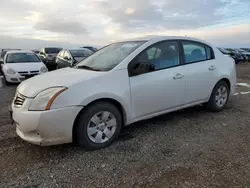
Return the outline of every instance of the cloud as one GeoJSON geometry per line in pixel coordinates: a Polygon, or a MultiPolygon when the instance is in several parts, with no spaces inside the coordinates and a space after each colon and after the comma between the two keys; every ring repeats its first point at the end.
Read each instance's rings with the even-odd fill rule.
{"type": "MultiPolygon", "coordinates": [[[[124,1],[110,0],[76,0],[72,1],[66,0],[7,0],[0,3],[0,35],[9,36],[27,39],[39,39],[47,41],[61,42],[72,42],[78,44],[89,43],[103,45],[112,41],[117,41],[126,39],[132,37],[140,37],[147,34],[160,35],[180,35],[184,36],[186,34],[200,37],[204,39],[212,39],[216,38],[216,41],[232,43],[237,43],[235,39],[236,34],[229,34],[227,30],[222,30],[223,27],[234,28],[234,26],[250,23],[249,0],[128,0],[124,1]],[[222,41],[219,37],[208,35],[213,32],[224,39],[222,41]],[[221,29],[221,33],[214,32],[221,29]]],[[[238,27],[237,32],[238,38],[243,40],[242,36],[246,37],[243,27],[238,27]]]]}
{"type": "Polygon", "coordinates": [[[105,15],[111,18],[113,22],[121,24],[122,28],[128,30],[135,30],[138,28],[144,28],[149,29],[151,26],[151,29],[155,28],[178,29],[184,29],[197,28],[205,26],[219,23],[225,16],[219,12],[226,7],[231,5],[232,1],[208,0],[188,0],[190,1],[176,0],[174,1],[170,0],[166,1],[162,0],[136,0],[138,1],[131,0],[127,0],[122,2],[114,0],[105,1],[98,1],[93,3],[95,7],[101,11],[105,15]]]}
{"type": "Polygon", "coordinates": [[[87,30],[86,29],[82,24],[82,23],[72,20],[66,20],[55,18],[47,18],[40,21],[40,19],[34,26],[34,28],[38,30],[44,30],[56,33],[60,33],[69,34],[71,35],[74,34],[78,35],[87,34],[87,30]]]}

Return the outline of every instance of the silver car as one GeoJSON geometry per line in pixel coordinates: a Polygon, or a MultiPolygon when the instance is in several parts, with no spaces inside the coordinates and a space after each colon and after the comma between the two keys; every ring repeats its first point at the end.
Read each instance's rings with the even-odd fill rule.
{"type": "Polygon", "coordinates": [[[94,53],[90,50],[85,48],[81,48],[77,49],[62,49],[58,54],[56,58],[57,69],[63,68],[66,67],[70,67],[77,63],[78,62],[93,54],[94,53]]]}

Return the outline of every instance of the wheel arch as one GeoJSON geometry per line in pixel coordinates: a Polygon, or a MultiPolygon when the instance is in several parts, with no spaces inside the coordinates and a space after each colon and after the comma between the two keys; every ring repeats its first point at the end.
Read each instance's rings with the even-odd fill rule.
{"type": "Polygon", "coordinates": [[[213,88],[210,93],[209,98],[209,100],[215,87],[217,83],[220,83],[218,82],[223,81],[227,83],[229,88],[229,94],[231,91],[231,84],[230,80],[226,77],[223,77],[215,83],[213,88]]]}
{"type": "Polygon", "coordinates": [[[120,112],[122,116],[122,122],[123,122],[122,126],[124,127],[127,123],[128,119],[127,121],[128,115],[124,107],[121,103],[116,100],[112,98],[98,98],[100,99],[96,99],[90,102],[86,105],[82,109],[78,114],[75,119],[74,124],[73,122],[72,138],[73,142],[77,141],[74,139],[76,138],[75,134],[77,122],[78,121],[81,114],[82,112],[83,114],[85,110],[90,106],[96,104],[94,103],[103,102],[108,102],[112,104],[116,107],[117,107],[120,112]]]}

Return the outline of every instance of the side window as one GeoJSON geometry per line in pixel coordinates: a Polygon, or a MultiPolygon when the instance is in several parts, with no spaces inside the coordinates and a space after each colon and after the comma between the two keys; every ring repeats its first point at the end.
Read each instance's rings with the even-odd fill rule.
{"type": "Polygon", "coordinates": [[[70,56],[70,55],[68,51],[66,49],[64,52],[64,56],[62,57],[67,57],[69,60],[70,56]]]}
{"type": "Polygon", "coordinates": [[[61,50],[59,54],[59,57],[63,58],[64,56],[64,51],[66,50],[61,50]]]}
{"type": "Polygon", "coordinates": [[[190,63],[202,61],[212,59],[212,53],[211,48],[205,45],[199,43],[193,42],[183,42],[182,45],[183,45],[185,61],[186,63],[190,63]]]}
{"type": "Polygon", "coordinates": [[[179,54],[178,43],[176,42],[171,41],[167,41],[165,42],[159,43],[151,46],[151,47],[140,53],[136,59],[138,61],[147,61],[155,65],[155,70],[159,70],[161,69],[168,68],[176,66],[180,64],[179,54]]]}

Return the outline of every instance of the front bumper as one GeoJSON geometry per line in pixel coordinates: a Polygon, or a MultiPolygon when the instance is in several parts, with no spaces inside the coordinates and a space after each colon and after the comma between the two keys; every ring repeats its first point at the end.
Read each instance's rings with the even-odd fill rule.
{"type": "Polygon", "coordinates": [[[46,146],[59,144],[68,143],[72,142],[72,135],[73,125],[76,118],[82,107],[80,106],[67,107],[63,108],[50,110],[46,111],[28,111],[28,107],[29,107],[31,103],[31,99],[26,99],[23,105],[24,106],[20,108],[16,108],[12,103],[12,116],[13,120],[16,125],[16,133],[24,140],[31,143],[43,146],[46,146]]]}
{"type": "Polygon", "coordinates": [[[7,82],[14,83],[19,83],[23,81],[24,81],[24,80],[37,75],[42,74],[40,73],[36,74],[32,74],[23,76],[23,75],[18,74],[8,75],[10,74],[5,74],[5,78],[7,82]]]}

